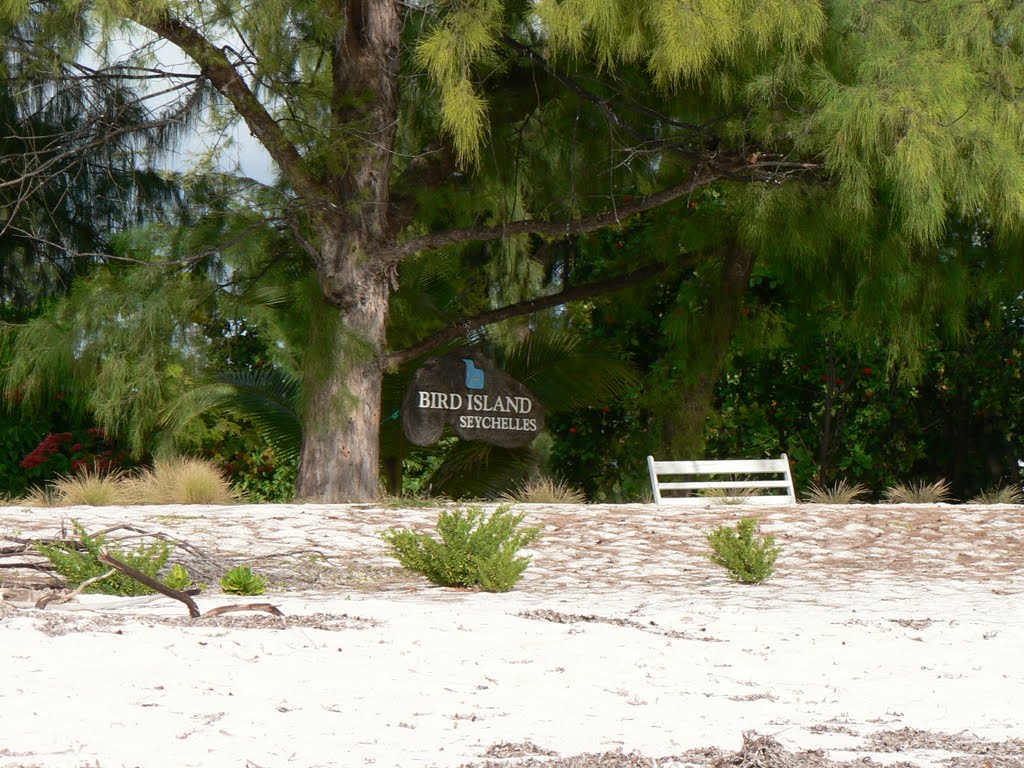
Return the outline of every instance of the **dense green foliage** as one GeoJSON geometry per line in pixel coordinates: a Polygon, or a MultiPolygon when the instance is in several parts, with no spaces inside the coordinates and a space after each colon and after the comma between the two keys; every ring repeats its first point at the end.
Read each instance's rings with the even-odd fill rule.
{"type": "Polygon", "coordinates": [[[525,515],[511,513],[509,505],[501,505],[489,515],[479,507],[441,511],[436,526],[440,541],[427,534],[408,530],[390,529],[381,536],[389,546],[389,554],[407,568],[422,574],[432,582],[441,586],[476,587],[489,592],[505,592],[511,590],[529,563],[531,558],[518,555],[519,550],[539,537],[540,527],[520,527],[525,515]]]}
{"type": "MultiPolygon", "coordinates": [[[[133,550],[124,550],[108,541],[104,534],[89,535],[81,524],[72,520],[73,530],[78,539],[70,542],[38,543],[35,548],[50,560],[56,572],[73,588],[88,580],[100,576],[112,570],[98,559],[100,553],[105,550],[108,554],[126,565],[151,577],[155,578],[168,559],[172,548],[169,542],[158,538],[148,545],[141,543],[133,550]]],[[[116,571],[109,576],[86,587],[84,591],[88,592],[128,596],[151,594],[154,590],[122,573],[116,571]]]]}
{"type": "Polygon", "coordinates": [[[747,517],[741,519],[734,528],[722,526],[708,533],[706,538],[713,551],[706,556],[710,561],[727,569],[732,579],[740,583],[749,584],[761,583],[774,572],[774,564],[782,549],[774,544],[774,537],[768,536],[756,538],[757,518],[747,517]]]}

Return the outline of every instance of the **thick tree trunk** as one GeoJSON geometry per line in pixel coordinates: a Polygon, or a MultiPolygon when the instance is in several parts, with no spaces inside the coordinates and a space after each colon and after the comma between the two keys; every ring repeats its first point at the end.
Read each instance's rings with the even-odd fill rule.
{"type": "Polygon", "coordinates": [[[338,203],[319,212],[318,278],[326,300],[339,311],[339,323],[320,339],[310,338],[311,354],[305,377],[306,416],[296,495],[323,502],[372,501],[378,496],[380,401],[390,289],[387,268],[379,262],[379,252],[390,236],[390,192],[397,121],[399,26],[397,5],[386,0],[336,0],[335,10],[346,22],[339,26],[331,60],[333,87],[331,107],[337,154],[329,157],[329,185],[338,203]],[[362,137],[364,141],[352,145],[352,137],[362,137]]]}
{"type": "Polygon", "coordinates": [[[327,503],[375,500],[379,490],[379,435],[382,370],[379,353],[384,347],[389,293],[386,281],[367,279],[362,301],[341,314],[336,328],[324,329],[323,338],[311,338],[310,343],[323,346],[308,353],[311,357],[305,376],[305,427],[297,481],[297,497],[327,503]]]}
{"type": "Polygon", "coordinates": [[[701,329],[702,337],[692,341],[691,352],[686,363],[694,368],[678,393],[679,408],[667,419],[662,443],[667,455],[675,459],[691,459],[703,456],[706,419],[713,406],[714,390],[720,375],[739,316],[742,300],[748,286],[755,259],[752,253],[735,246],[729,252],[723,265],[718,288],[708,306],[701,329]]]}

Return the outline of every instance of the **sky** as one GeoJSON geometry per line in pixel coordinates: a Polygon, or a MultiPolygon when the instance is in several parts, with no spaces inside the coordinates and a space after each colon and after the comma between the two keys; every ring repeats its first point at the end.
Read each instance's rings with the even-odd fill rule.
{"type": "MultiPolygon", "coordinates": [[[[234,171],[237,167],[242,174],[267,184],[273,183],[276,175],[276,166],[264,148],[249,132],[243,122],[237,120],[225,134],[200,123],[178,149],[162,160],[168,170],[179,172],[189,171],[212,148],[220,146],[218,166],[226,171],[234,171]]],[[[184,53],[171,43],[162,40],[152,50],[156,61],[154,66],[181,72],[196,72],[196,68],[184,53]]],[[[106,62],[124,61],[135,48],[147,40],[152,40],[152,36],[136,27],[133,33],[126,33],[119,39],[112,40],[106,62]]],[[[158,92],[166,87],[166,81],[156,81],[151,87],[154,92],[158,92]]],[[[97,53],[93,61],[85,62],[93,66],[102,66],[104,60],[97,53]]],[[[150,108],[159,107],[159,99],[153,99],[150,108]]]]}

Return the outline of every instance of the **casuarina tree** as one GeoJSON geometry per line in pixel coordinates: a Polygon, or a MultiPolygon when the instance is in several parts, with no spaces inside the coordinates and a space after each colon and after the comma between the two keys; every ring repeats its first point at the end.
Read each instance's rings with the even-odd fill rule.
{"type": "MultiPolygon", "coordinates": [[[[331,318],[310,332],[318,354],[309,358],[304,375],[305,421],[298,494],[328,501],[376,496],[382,373],[486,322],[556,305],[646,273],[647,254],[635,254],[606,285],[564,285],[563,295],[531,296],[435,331],[405,349],[390,349],[386,333],[391,295],[402,264],[422,254],[469,243],[496,243],[506,252],[539,251],[654,209],[669,215],[703,187],[734,182],[757,187],[758,210],[738,226],[737,239],[754,242],[777,193],[802,183],[829,199],[851,241],[881,220],[909,259],[941,240],[950,213],[987,219],[1000,238],[1014,235],[1024,215],[1024,138],[1018,94],[1023,75],[1021,7],[965,0],[866,2],[707,0],[541,0],[537,2],[350,0],[59,2],[4,0],[0,12],[32,34],[7,42],[57,76],[68,76],[76,38],[128,39],[138,54],[122,65],[182,97],[179,113],[165,105],[160,115],[196,116],[196,105],[213,104],[215,118],[240,120],[276,163],[281,179],[274,215],[303,247],[331,318]],[[191,64],[159,69],[147,55],[159,41],[176,45],[191,64]]],[[[662,262],[700,259],[680,246],[659,254],[662,262]]],[[[96,122],[95,142],[119,134],[115,123],[96,122]]],[[[736,273],[750,274],[741,249],[736,273]]],[[[52,170],[41,157],[32,174],[52,170]]]]}

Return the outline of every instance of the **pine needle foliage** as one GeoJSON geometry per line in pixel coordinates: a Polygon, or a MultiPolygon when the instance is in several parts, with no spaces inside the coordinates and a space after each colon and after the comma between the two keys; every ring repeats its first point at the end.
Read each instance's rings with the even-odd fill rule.
{"type": "MultiPolygon", "coordinates": [[[[110,568],[99,561],[98,556],[103,549],[114,558],[139,571],[154,578],[167,562],[173,547],[166,541],[157,538],[150,545],[140,544],[133,550],[124,550],[107,540],[104,534],[90,535],[77,520],[72,520],[72,527],[77,540],[69,543],[36,544],[36,549],[52,563],[55,571],[73,588],[88,580],[105,574],[110,568]]],[[[110,576],[87,586],[84,592],[129,596],[151,594],[153,590],[119,571],[110,576]]]]}
{"type": "Polygon", "coordinates": [[[775,546],[773,536],[755,538],[758,518],[748,517],[740,520],[734,529],[727,526],[722,526],[706,534],[706,538],[712,549],[712,553],[705,555],[710,561],[727,569],[732,579],[740,583],[748,584],[761,583],[773,573],[776,559],[782,548],[775,546]]]}
{"type": "Polygon", "coordinates": [[[389,554],[407,568],[422,574],[435,584],[452,587],[476,587],[489,592],[505,592],[511,590],[529,563],[531,558],[518,555],[519,550],[540,537],[540,527],[521,528],[525,514],[512,514],[509,505],[501,505],[490,516],[479,506],[440,512],[436,527],[440,539],[410,530],[389,529],[381,537],[390,546],[389,554]]]}
{"type": "Polygon", "coordinates": [[[49,398],[60,388],[73,406],[91,412],[107,433],[124,435],[135,452],[143,452],[149,437],[161,426],[163,406],[187,385],[188,378],[196,374],[198,348],[206,344],[194,321],[209,309],[213,290],[212,283],[180,274],[170,276],[158,269],[104,270],[76,284],[69,296],[56,302],[48,311],[20,326],[3,329],[11,350],[11,363],[4,380],[6,396],[17,393],[27,411],[48,408],[49,398]]]}
{"type": "MultiPolygon", "coordinates": [[[[940,247],[959,221],[1004,249],[991,271],[1007,274],[1023,250],[1013,245],[1024,227],[1024,7],[975,0],[442,0],[394,5],[390,0],[364,0],[365,18],[388,27],[381,60],[361,76],[345,41],[370,30],[345,4],[275,1],[168,4],[116,0],[66,4],[0,0],[0,16],[28,28],[11,38],[10,62],[59,73],[85,41],[110,42],[127,25],[179,20],[210,44],[191,49],[201,70],[236,65],[252,93],[216,101],[207,111],[217,78],[199,78],[176,107],[188,119],[163,122],[189,127],[201,112],[211,125],[275,123],[283,133],[254,131],[282,163],[282,182],[257,192],[235,190],[254,218],[273,222],[299,240],[314,262],[308,273],[325,279],[320,291],[342,308],[354,306],[365,284],[341,285],[348,280],[376,280],[396,267],[390,245],[426,233],[514,221],[564,222],[566,238],[516,235],[495,245],[468,245],[476,283],[513,276],[492,294],[473,287],[473,298],[502,299],[516,289],[536,293],[538,266],[531,257],[572,238],[574,223],[602,212],[609,232],[622,225],[614,204],[721,171],[717,187],[745,191],[731,194],[727,213],[713,219],[759,257],[793,267],[788,275],[818,296],[808,315],[820,308],[841,307],[827,321],[838,328],[857,328],[890,342],[890,365],[919,362],[937,313],[949,318],[949,333],[962,321],[963,260],[940,247]],[[460,173],[446,173],[448,146],[460,173]]],[[[88,322],[77,336],[74,318],[55,316],[55,326],[18,331],[18,357],[28,357],[10,389],[27,384],[28,402],[46,400],[35,380],[81,382],[75,398],[140,450],[166,416],[168,403],[195,378],[196,314],[185,309],[161,314],[158,298],[139,290],[138,299],[154,311],[111,300],[118,309],[102,333],[144,328],[134,350],[128,338],[100,354],[88,322]],[[138,317],[177,318],[177,326],[144,323],[138,317]]],[[[329,323],[308,325],[298,344],[292,335],[279,354],[304,362],[306,397],[322,402],[316,391],[336,392],[338,410],[352,408],[344,382],[387,346],[371,350],[329,323]]],[[[225,269],[228,255],[250,242],[243,229],[220,226],[213,216],[179,236],[173,249],[152,252],[201,256],[168,280],[169,292],[200,303],[214,289],[186,283],[205,270],[233,283],[238,273],[225,269]]],[[[678,236],[657,251],[657,259],[685,258],[690,266],[710,258],[706,244],[678,236]]],[[[169,131],[131,131],[115,151],[166,146],[169,131]]],[[[682,201],[651,218],[683,220],[682,201]]],[[[146,40],[130,63],[143,64],[152,46],[146,40]]],[[[105,78],[71,78],[72,83],[105,83],[105,78]]],[[[128,122],[139,112],[110,113],[128,122]]]]}

